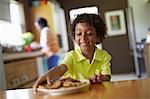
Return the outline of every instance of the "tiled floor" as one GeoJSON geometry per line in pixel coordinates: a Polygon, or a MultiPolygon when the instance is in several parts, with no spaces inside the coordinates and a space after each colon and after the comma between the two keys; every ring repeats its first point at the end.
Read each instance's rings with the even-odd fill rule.
{"type": "Polygon", "coordinates": [[[127,74],[112,74],[111,82],[112,81],[116,81],[129,80],[142,79],[147,78],[147,77],[146,73],[142,73],[141,77],[139,79],[135,73],[129,73],[127,74]]]}

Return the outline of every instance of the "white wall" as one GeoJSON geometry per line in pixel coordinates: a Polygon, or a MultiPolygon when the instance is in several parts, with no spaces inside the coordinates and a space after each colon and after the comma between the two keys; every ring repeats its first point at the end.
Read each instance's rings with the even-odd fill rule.
{"type": "Polygon", "coordinates": [[[54,13],[53,13],[54,27],[55,27],[54,31],[61,36],[62,47],[61,50],[65,52],[67,52],[69,49],[68,38],[67,34],[67,30],[66,23],[65,14],[64,10],[60,7],[59,3],[53,1],[52,4],[53,2],[53,8],[52,8],[54,13]]]}
{"type": "Polygon", "coordinates": [[[128,0],[129,7],[132,7],[133,11],[133,22],[134,20],[135,29],[136,41],[139,42],[142,40],[140,39],[146,38],[146,34],[147,34],[148,27],[150,27],[150,5],[145,2],[147,1],[143,0],[128,0]]]}

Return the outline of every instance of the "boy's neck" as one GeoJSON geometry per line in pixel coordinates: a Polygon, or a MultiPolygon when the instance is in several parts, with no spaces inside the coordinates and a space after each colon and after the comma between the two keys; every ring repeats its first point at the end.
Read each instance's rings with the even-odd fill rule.
{"type": "Polygon", "coordinates": [[[90,63],[92,61],[95,49],[88,49],[90,50],[86,50],[82,51],[82,53],[86,58],[90,60],[90,63]]]}

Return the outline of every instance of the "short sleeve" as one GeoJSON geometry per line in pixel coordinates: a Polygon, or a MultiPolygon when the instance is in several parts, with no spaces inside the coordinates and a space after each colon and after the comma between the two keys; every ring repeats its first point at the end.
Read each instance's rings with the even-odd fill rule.
{"type": "Polygon", "coordinates": [[[111,75],[111,69],[110,65],[111,65],[110,61],[111,59],[111,55],[106,51],[104,51],[103,55],[104,61],[103,59],[103,64],[101,68],[101,74],[106,75],[111,75]]]}
{"type": "Polygon", "coordinates": [[[68,73],[72,74],[73,70],[72,72],[73,68],[72,66],[73,60],[71,52],[67,52],[69,53],[66,53],[64,58],[61,63],[62,64],[66,65],[68,69],[68,71],[64,74],[68,74],[68,73]]]}

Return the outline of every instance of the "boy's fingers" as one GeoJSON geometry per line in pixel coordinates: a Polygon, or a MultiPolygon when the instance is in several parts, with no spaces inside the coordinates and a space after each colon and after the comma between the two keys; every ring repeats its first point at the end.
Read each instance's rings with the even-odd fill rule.
{"type": "Polygon", "coordinates": [[[35,83],[33,86],[34,93],[38,92],[37,91],[38,83],[35,83]]]}
{"type": "Polygon", "coordinates": [[[47,78],[47,83],[48,85],[51,84],[50,79],[47,75],[46,80],[47,78]]]}
{"type": "Polygon", "coordinates": [[[96,74],[90,77],[90,82],[92,83],[96,83],[97,74],[96,76],[96,74]]]}
{"type": "Polygon", "coordinates": [[[101,83],[101,75],[97,75],[96,80],[98,83],[101,83]]]}
{"type": "Polygon", "coordinates": [[[33,88],[35,94],[37,91],[38,85],[41,84],[41,79],[39,79],[34,83],[33,88]]]}

